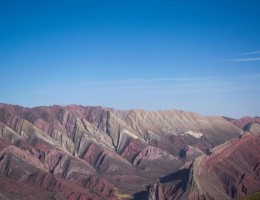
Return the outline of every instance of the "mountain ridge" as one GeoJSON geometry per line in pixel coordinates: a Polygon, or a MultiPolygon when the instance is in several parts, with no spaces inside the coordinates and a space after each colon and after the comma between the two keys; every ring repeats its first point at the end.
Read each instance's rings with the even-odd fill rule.
{"type": "MultiPolygon", "coordinates": [[[[28,177],[35,177],[33,180],[53,180],[69,188],[75,185],[76,190],[70,189],[74,195],[61,191],[53,185],[38,185],[38,190],[44,193],[56,196],[62,199],[85,198],[89,195],[97,199],[131,199],[133,195],[145,189],[148,185],[152,184],[159,178],[183,169],[197,157],[207,154],[214,147],[234,138],[240,137],[245,131],[237,126],[220,116],[204,116],[196,113],[172,110],[162,111],[129,110],[123,111],[110,108],[77,105],[59,106],[42,106],[31,108],[6,104],[0,104],[0,138],[3,144],[2,155],[8,155],[8,158],[0,159],[0,168],[7,182],[14,181],[29,184],[32,180],[28,177]],[[19,171],[16,167],[18,162],[30,164],[32,171],[19,171]],[[9,171],[13,171],[20,176],[12,176],[12,173],[5,173],[7,167],[9,171]],[[81,169],[87,169],[82,176],[81,169]],[[5,165],[11,161],[14,165],[5,165]],[[82,193],[82,187],[88,190],[82,193]],[[12,161],[15,157],[16,162],[12,161]]],[[[7,195],[4,191],[0,191],[1,195],[7,195]]],[[[35,184],[40,184],[36,181],[35,184]]]]}

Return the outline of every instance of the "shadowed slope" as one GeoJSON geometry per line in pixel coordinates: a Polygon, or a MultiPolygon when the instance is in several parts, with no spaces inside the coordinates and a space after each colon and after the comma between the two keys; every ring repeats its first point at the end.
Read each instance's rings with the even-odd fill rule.
{"type": "Polygon", "coordinates": [[[188,171],[188,176],[183,174],[180,178],[177,174],[169,175],[149,187],[146,192],[136,194],[136,196],[144,194],[150,198],[146,199],[170,199],[191,200],[212,199],[216,200],[218,199],[229,200],[254,193],[260,190],[260,126],[257,124],[247,133],[240,138],[229,141],[213,149],[208,156],[201,156],[195,159],[191,166],[185,169],[179,171],[179,174],[188,171]],[[174,181],[178,178],[178,182],[174,181]]]}

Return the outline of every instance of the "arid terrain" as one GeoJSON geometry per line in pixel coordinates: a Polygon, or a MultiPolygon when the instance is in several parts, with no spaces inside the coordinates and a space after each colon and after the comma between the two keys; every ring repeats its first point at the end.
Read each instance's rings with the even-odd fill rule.
{"type": "Polygon", "coordinates": [[[74,105],[62,106],[57,105],[28,108],[14,105],[0,104],[0,199],[19,199],[23,200],[46,199],[67,199],[71,200],[96,199],[142,199],[159,200],[163,199],[194,200],[222,200],[234,199],[255,193],[260,190],[260,117],[247,117],[240,119],[234,119],[218,116],[204,116],[194,113],[174,110],[160,111],[132,110],[123,111],[110,108],[74,105]]]}

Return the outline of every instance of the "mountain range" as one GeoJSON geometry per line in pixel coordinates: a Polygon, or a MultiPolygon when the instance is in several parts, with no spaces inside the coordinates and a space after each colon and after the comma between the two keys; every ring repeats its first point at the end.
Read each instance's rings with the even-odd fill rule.
{"type": "Polygon", "coordinates": [[[98,200],[103,199],[142,199],[157,200],[162,199],[175,200],[220,200],[237,199],[260,191],[260,117],[245,117],[241,119],[235,119],[219,116],[203,116],[196,113],[173,110],[161,111],[129,110],[125,111],[102,107],[73,105],[63,106],[56,105],[30,108],[14,105],[0,104],[0,199],[40,200],[55,199],[83,200],[88,199],[98,200]]]}

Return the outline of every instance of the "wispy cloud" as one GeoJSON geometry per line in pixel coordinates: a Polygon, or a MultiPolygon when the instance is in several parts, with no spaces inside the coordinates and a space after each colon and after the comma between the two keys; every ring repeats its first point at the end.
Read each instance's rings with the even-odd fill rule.
{"type": "Polygon", "coordinates": [[[228,59],[211,60],[208,62],[245,62],[256,61],[260,61],[260,57],[255,57],[253,58],[242,58],[228,59]]]}
{"type": "Polygon", "coordinates": [[[247,62],[260,61],[260,57],[257,55],[254,54],[260,54],[260,50],[256,50],[258,51],[247,52],[235,54],[237,55],[237,58],[233,58],[221,59],[209,60],[205,62],[247,62]]]}
{"type": "Polygon", "coordinates": [[[127,94],[127,95],[140,93],[153,94],[159,93],[157,94],[192,93],[227,92],[234,92],[245,91],[250,90],[254,88],[249,82],[256,81],[260,80],[260,74],[247,74],[247,75],[228,77],[207,76],[203,77],[180,77],[166,78],[130,79],[126,79],[95,82],[79,82],[59,84],[55,85],[55,84],[46,85],[43,89],[37,91],[37,93],[42,93],[46,94],[51,93],[63,93],[80,94],[92,92],[100,93],[127,94]],[[247,80],[247,84],[245,84],[244,80],[247,80]]]}
{"type": "Polygon", "coordinates": [[[47,82],[46,87],[59,88],[63,87],[65,88],[75,86],[80,86],[78,87],[87,86],[91,86],[108,85],[112,85],[110,86],[117,85],[141,85],[139,84],[145,85],[155,83],[180,82],[203,81],[201,80],[204,80],[213,78],[215,78],[211,76],[208,76],[204,77],[186,77],[166,78],[151,78],[145,79],[147,78],[126,79],[113,80],[101,81],[84,81],[74,82],[54,83],[48,83],[47,82]]]}
{"type": "Polygon", "coordinates": [[[249,55],[256,54],[260,54],[260,51],[256,51],[252,52],[248,52],[237,54],[240,55],[249,55]]]}

